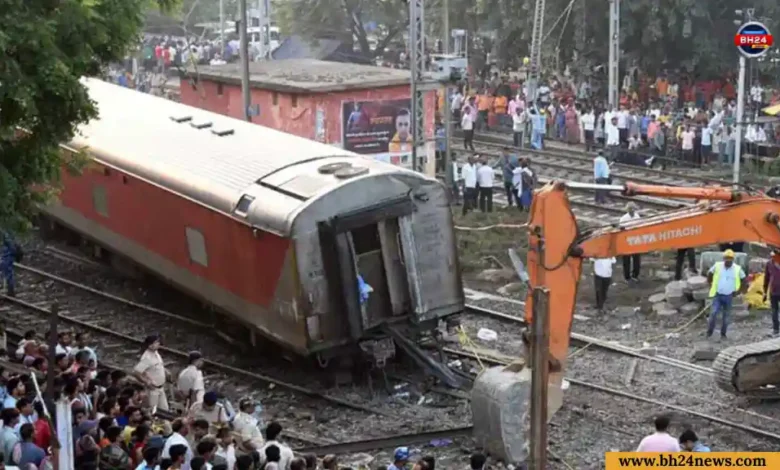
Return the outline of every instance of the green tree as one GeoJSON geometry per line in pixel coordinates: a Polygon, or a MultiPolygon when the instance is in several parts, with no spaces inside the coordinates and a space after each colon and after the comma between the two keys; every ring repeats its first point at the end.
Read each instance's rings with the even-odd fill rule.
{"type": "MultiPolygon", "coordinates": [[[[72,137],[78,125],[96,117],[97,112],[79,78],[97,75],[105,65],[123,58],[128,48],[135,45],[142,25],[143,11],[147,0],[0,0],[0,49],[3,53],[0,69],[0,227],[18,229],[27,226],[35,205],[44,201],[50,192],[40,190],[49,187],[57,180],[63,162],[58,146],[72,137]]],[[[172,8],[174,0],[156,0],[162,8],[172,8]]]]}
{"type": "Polygon", "coordinates": [[[297,34],[309,39],[333,38],[356,46],[363,55],[370,58],[380,56],[390,44],[408,29],[408,8],[404,2],[400,0],[288,0],[278,3],[274,16],[286,34],[297,34]],[[372,32],[367,25],[376,25],[377,29],[372,32]]]}

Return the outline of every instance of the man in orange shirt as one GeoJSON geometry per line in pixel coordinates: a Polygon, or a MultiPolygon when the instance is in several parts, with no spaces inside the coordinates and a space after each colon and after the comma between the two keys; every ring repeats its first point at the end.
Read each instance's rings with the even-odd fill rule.
{"type": "Polygon", "coordinates": [[[496,94],[493,99],[493,112],[496,114],[498,122],[501,127],[505,127],[511,125],[506,122],[507,116],[508,118],[507,111],[508,101],[506,97],[502,95],[496,94]]]}
{"type": "Polygon", "coordinates": [[[489,112],[492,106],[492,97],[489,95],[487,90],[485,89],[477,98],[478,118],[476,127],[481,129],[482,128],[489,131],[489,127],[488,118],[489,112]]]}

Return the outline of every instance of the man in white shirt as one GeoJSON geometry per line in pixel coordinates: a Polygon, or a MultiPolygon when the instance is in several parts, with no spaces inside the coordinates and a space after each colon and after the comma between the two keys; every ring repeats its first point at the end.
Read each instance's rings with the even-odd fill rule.
{"type": "Polygon", "coordinates": [[[487,164],[486,158],[483,158],[477,170],[477,181],[479,197],[479,207],[481,212],[492,212],[493,202],[493,186],[495,173],[493,167],[487,164]]]}
{"type": "Polygon", "coordinates": [[[172,433],[166,439],[161,455],[162,460],[170,458],[170,448],[176,445],[181,445],[185,446],[187,450],[182,468],[184,470],[189,469],[190,461],[193,457],[193,453],[189,444],[185,436],[188,434],[188,428],[186,422],[180,418],[176,418],[171,424],[172,433]]]}
{"type": "Polygon", "coordinates": [[[264,441],[260,431],[258,420],[254,417],[255,409],[255,402],[250,398],[242,398],[239,403],[239,411],[232,421],[232,426],[237,438],[239,449],[245,452],[257,451],[263,447],[264,441]]]}
{"type": "Polygon", "coordinates": [[[270,422],[265,431],[266,437],[266,442],[263,447],[258,450],[260,462],[260,469],[266,462],[266,458],[265,449],[271,446],[275,446],[279,448],[280,452],[280,458],[278,464],[279,470],[288,470],[290,462],[293,460],[294,456],[293,452],[290,447],[277,440],[282,431],[282,426],[276,422],[270,422]]]}
{"type": "Polygon", "coordinates": [[[181,399],[185,400],[185,410],[195,403],[202,402],[205,392],[205,388],[203,374],[201,369],[203,365],[204,361],[201,353],[197,351],[189,352],[189,366],[181,371],[177,381],[177,385],[176,389],[181,399]]]}
{"type": "Polygon", "coordinates": [[[751,88],[750,91],[751,102],[753,103],[753,108],[759,108],[762,106],[763,98],[763,93],[764,95],[763,89],[760,84],[756,81],[751,88]]]}
{"type": "Polygon", "coordinates": [[[466,163],[462,166],[461,173],[463,184],[463,200],[462,215],[465,216],[468,211],[472,210],[476,207],[477,197],[477,170],[475,164],[475,160],[473,156],[469,156],[466,163]]]}
{"type": "Polygon", "coordinates": [[[691,129],[689,125],[686,125],[684,130],[680,136],[683,160],[689,162],[693,163],[693,150],[694,146],[695,134],[691,129]]]}
{"type": "Polygon", "coordinates": [[[460,127],[461,121],[461,109],[463,105],[464,98],[458,89],[452,97],[451,102],[452,119],[453,119],[455,127],[460,127]]]}
{"type": "Polygon", "coordinates": [[[702,163],[706,164],[709,163],[709,159],[712,152],[712,143],[713,132],[712,128],[708,126],[704,126],[701,131],[701,151],[702,163]]]}
{"type": "Polygon", "coordinates": [[[593,260],[594,266],[594,279],[596,303],[596,307],[599,312],[604,313],[604,306],[606,301],[608,289],[612,281],[612,276],[613,266],[616,262],[616,258],[601,258],[593,260]]]}
{"type": "Polygon", "coordinates": [[[527,114],[523,108],[517,107],[512,117],[513,123],[513,143],[515,147],[524,148],[525,131],[527,120],[527,114]]]}
{"type": "MultiPolygon", "coordinates": [[[[623,269],[624,277],[627,282],[638,282],[638,278],[640,271],[641,260],[639,254],[635,254],[633,255],[627,255],[622,257],[623,269]]],[[[623,225],[632,221],[639,219],[640,217],[636,210],[636,204],[632,202],[629,202],[626,207],[627,212],[619,218],[619,223],[623,225]]]]}
{"type": "Polygon", "coordinates": [[[594,145],[595,117],[594,113],[591,107],[581,118],[584,133],[586,149],[589,152],[594,145]]]}
{"type": "Polygon", "coordinates": [[[151,335],[145,339],[144,344],[146,348],[139,361],[134,368],[134,375],[147,387],[148,395],[148,408],[156,408],[163,411],[167,411],[169,407],[164,387],[167,376],[163,361],[158,352],[160,344],[160,338],[156,335],[151,335]]]}
{"type": "Polygon", "coordinates": [[[462,115],[460,124],[463,131],[464,137],[464,149],[467,150],[475,151],[473,144],[474,130],[474,119],[472,111],[470,106],[465,106],[462,115]]]}
{"type": "Polygon", "coordinates": [[[620,139],[620,132],[618,126],[618,116],[612,116],[611,121],[607,126],[605,123],[606,142],[606,146],[612,159],[615,160],[618,158],[618,153],[621,140],[620,139]]]}

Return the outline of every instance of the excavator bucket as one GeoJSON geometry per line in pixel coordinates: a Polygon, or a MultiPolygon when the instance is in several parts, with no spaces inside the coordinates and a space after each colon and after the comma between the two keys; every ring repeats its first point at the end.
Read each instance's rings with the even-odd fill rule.
{"type": "MultiPolygon", "coordinates": [[[[477,378],[472,389],[471,402],[474,438],[485,451],[507,463],[519,464],[527,460],[529,451],[532,376],[530,368],[524,367],[524,362],[516,362],[508,366],[496,367],[484,370],[477,378]]],[[[551,374],[548,390],[548,422],[562,404],[561,378],[556,374],[551,374]]]]}

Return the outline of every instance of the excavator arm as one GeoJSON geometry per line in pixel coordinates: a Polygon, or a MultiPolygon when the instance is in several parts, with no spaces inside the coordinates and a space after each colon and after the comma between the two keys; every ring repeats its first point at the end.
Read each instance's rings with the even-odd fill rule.
{"type": "MultiPolygon", "coordinates": [[[[780,247],[780,201],[764,195],[753,195],[721,187],[688,188],[629,184],[621,186],[552,182],[536,192],[530,209],[527,265],[530,287],[544,287],[548,290],[549,346],[550,361],[547,411],[549,419],[562,404],[562,384],[578,287],[585,258],[602,258],[739,241],[753,241],[780,247]],[[567,189],[605,190],[631,196],[639,195],[700,200],[699,204],[656,216],[584,231],[578,226],[567,195],[567,189]]],[[[471,401],[475,437],[486,450],[508,462],[523,462],[528,456],[528,433],[527,422],[532,394],[531,372],[522,360],[507,367],[495,367],[483,371],[475,382],[471,401]]],[[[718,386],[729,391],[757,395],[756,391],[778,393],[760,389],[765,384],[780,384],[780,339],[732,347],[721,352],[713,365],[718,386]]],[[[530,325],[533,321],[533,300],[530,289],[526,304],[526,318],[530,325]]]]}
{"type": "MultiPolygon", "coordinates": [[[[669,212],[656,216],[581,232],[571,209],[566,189],[570,187],[589,188],[597,185],[557,182],[546,185],[536,193],[531,207],[529,223],[529,244],[527,266],[531,287],[545,286],[549,291],[550,341],[551,373],[562,373],[568,352],[571,327],[578,287],[584,258],[605,258],[657,251],[663,251],[741,241],[761,242],[773,246],[780,246],[780,201],[762,195],[754,196],[719,187],[693,188],[637,185],[617,186],[597,186],[629,195],[650,195],[664,197],[698,199],[700,203],[691,207],[669,212]]],[[[533,302],[530,294],[526,303],[526,320],[533,321],[533,302]]]]}

